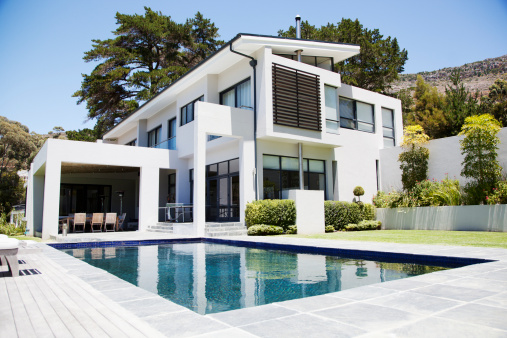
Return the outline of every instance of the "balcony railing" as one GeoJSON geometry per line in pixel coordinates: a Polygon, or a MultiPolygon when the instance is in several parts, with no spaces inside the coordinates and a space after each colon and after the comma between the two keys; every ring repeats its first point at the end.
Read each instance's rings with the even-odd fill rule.
{"type": "Polygon", "coordinates": [[[151,148],[166,149],[172,150],[176,150],[176,137],[171,137],[173,138],[170,138],[157,144],[150,146],[151,148]]]}
{"type": "Polygon", "coordinates": [[[159,222],[182,223],[193,222],[193,205],[189,204],[177,203],[169,203],[164,207],[159,207],[159,222]]]}

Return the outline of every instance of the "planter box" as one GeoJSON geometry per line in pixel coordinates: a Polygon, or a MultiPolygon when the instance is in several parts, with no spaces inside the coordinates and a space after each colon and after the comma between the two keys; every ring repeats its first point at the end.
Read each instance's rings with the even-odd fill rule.
{"type": "Polygon", "coordinates": [[[507,232],[507,205],[504,204],[500,205],[451,206],[437,207],[421,207],[407,208],[377,209],[376,214],[376,219],[382,222],[382,229],[387,230],[442,230],[465,231],[486,231],[507,232]]]}

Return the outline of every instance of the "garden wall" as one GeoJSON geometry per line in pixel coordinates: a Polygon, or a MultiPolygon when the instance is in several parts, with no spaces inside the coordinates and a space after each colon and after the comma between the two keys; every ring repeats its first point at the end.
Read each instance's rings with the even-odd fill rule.
{"type": "MultiPolygon", "coordinates": [[[[430,152],[428,166],[428,177],[430,180],[435,179],[439,181],[447,177],[453,179],[458,179],[463,187],[467,180],[460,175],[462,168],[463,155],[461,155],[459,140],[463,138],[462,136],[454,136],[430,141],[427,147],[430,152]]],[[[380,149],[380,190],[387,192],[394,190],[402,190],[400,163],[398,161],[398,156],[403,151],[401,147],[380,149]]],[[[500,141],[498,152],[498,162],[504,168],[503,173],[507,173],[507,128],[502,128],[498,134],[500,141]]],[[[401,140],[397,140],[397,144],[401,144],[401,140]]]]}
{"type": "Polygon", "coordinates": [[[426,207],[402,208],[387,208],[377,209],[376,214],[376,219],[382,222],[382,230],[443,230],[466,231],[488,231],[507,232],[507,205],[502,204],[500,205],[482,205],[460,206],[426,207]]]}

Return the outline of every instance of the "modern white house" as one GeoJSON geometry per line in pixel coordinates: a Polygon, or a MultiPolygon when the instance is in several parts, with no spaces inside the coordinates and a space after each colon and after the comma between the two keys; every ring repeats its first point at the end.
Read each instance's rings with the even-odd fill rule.
{"type": "Polygon", "coordinates": [[[27,192],[27,228],[44,238],[57,234],[59,217],[79,212],[125,212],[130,220],[137,220],[140,232],[159,222],[159,208],[165,207],[167,202],[191,205],[193,215],[192,234],[203,237],[206,222],[243,222],[246,203],[258,199],[287,199],[289,189],[323,190],[325,199],[352,201],[353,188],[358,185],[364,187],[366,200],[375,194],[379,186],[379,149],[399,145],[403,130],[400,100],[341,83],[340,75],[333,71],[333,64],[359,54],[359,46],[353,45],[248,34],[239,34],[219,50],[143,105],[106,134],[96,143],[49,139],[31,164],[27,192]]]}

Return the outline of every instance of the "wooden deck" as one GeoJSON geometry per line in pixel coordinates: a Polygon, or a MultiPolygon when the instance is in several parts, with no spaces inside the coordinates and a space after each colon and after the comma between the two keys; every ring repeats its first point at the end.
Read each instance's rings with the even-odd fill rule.
{"type": "Polygon", "coordinates": [[[20,270],[36,269],[40,274],[22,276],[15,278],[11,278],[6,266],[0,266],[0,337],[158,337],[163,335],[144,321],[108,298],[80,279],[68,273],[60,266],[40,253],[19,254],[17,258],[27,263],[19,265],[20,270]]]}

